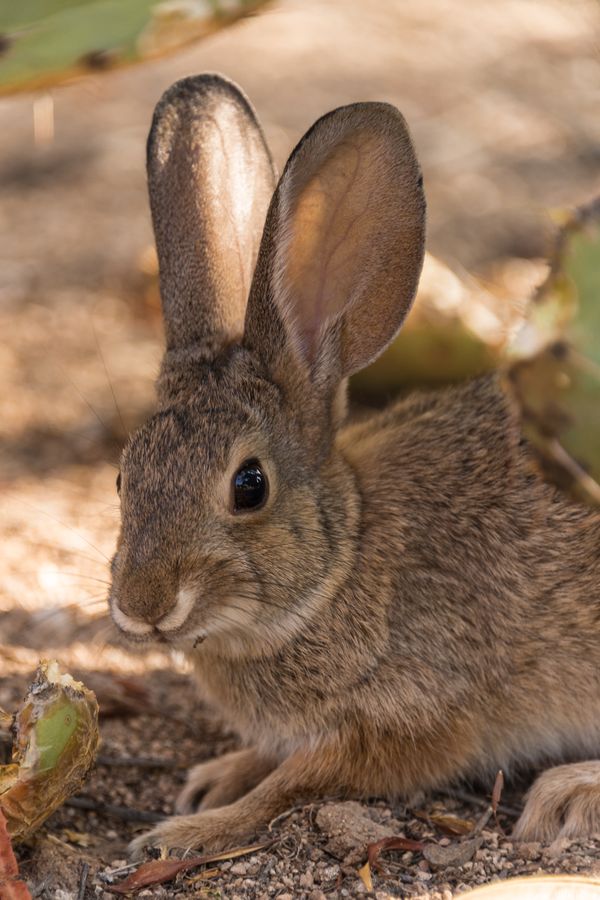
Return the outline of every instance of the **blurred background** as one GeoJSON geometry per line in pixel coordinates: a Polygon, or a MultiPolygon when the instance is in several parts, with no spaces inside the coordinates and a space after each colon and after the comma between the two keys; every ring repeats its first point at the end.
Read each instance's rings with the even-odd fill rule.
{"type": "MultiPolygon", "coordinates": [[[[553,226],[552,210],[577,205],[597,193],[600,182],[600,20],[597,0],[509,0],[473,3],[469,0],[394,0],[368,4],[358,0],[281,0],[257,6],[250,15],[159,58],[118,67],[120,14],[129,4],[112,4],[110,36],[88,31],[73,68],[48,74],[47,54],[30,48],[31,73],[18,57],[20,39],[32,31],[18,17],[35,19],[35,0],[5,10],[0,62],[0,117],[2,140],[0,151],[0,455],[1,512],[0,642],[22,648],[78,647],[103,627],[106,562],[112,550],[117,522],[114,482],[119,450],[128,432],[151,410],[162,337],[154,255],[145,184],[144,149],[154,103],[174,80],[190,73],[216,69],[238,82],[254,103],[279,166],[314,119],[337,105],[370,98],[395,103],[408,119],[423,168],[429,209],[428,260],[421,296],[406,332],[424,315],[427,346],[408,347],[371,393],[384,397],[400,383],[446,380],[489,366],[520,317],[531,288],[542,279],[553,226]],[[455,372],[454,348],[443,345],[452,323],[469,326],[455,372]]],[[[56,0],[62,38],[70,35],[68,14],[82,4],[72,0],[56,0]]],[[[170,13],[186,12],[185,4],[161,4],[170,13]]]]}

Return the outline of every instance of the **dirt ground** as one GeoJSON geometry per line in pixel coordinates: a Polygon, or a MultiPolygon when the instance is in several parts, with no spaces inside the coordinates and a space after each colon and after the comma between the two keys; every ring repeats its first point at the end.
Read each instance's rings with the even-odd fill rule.
{"type": "MultiPolygon", "coordinates": [[[[238,81],[254,101],[280,166],[299,135],[325,110],[358,99],[384,99],[399,105],[409,121],[422,162],[429,204],[429,248],[460,272],[476,273],[487,282],[510,276],[546,252],[553,208],[584,202],[600,189],[600,12],[596,0],[483,0],[391,0],[377,5],[354,0],[279,0],[262,13],[161,62],[92,77],[52,91],[51,97],[25,95],[1,100],[0,203],[0,546],[0,706],[12,710],[23,694],[40,657],[55,657],[97,691],[102,711],[102,745],[98,763],[78,802],[55,813],[33,843],[19,848],[20,867],[35,896],[49,900],[102,898],[124,863],[125,845],[148,819],[169,813],[187,766],[235,746],[235,737],[199,706],[183,660],[156,654],[144,657],[116,644],[106,614],[107,567],[117,528],[116,465],[124,438],[153,407],[153,381],[161,355],[161,333],[144,177],[144,143],[154,103],[172,80],[194,71],[219,70],[238,81]]],[[[475,821],[489,799],[491,785],[425,799],[412,808],[378,802],[340,807],[320,803],[294,811],[271,826],[272,847],[219,865],[200,880],[194,871],[168,887],[146,890],[146,897],[195,896],[269,898],[351,897],[367,891],[357,874],[370,838],[390,834],[454,842],[430,818],[443,811],[475,821]]],[[[513,844],[508,835],[522,799],[522,786],[508,783],[498,825],[490,822],[473,857],[460,865],[433,867],[417,852],[386,853],[383,872],[374,876],[376,897],[449,898],[471,885],[530,871],[589,872],[600,864],[600,840],[554,847],[513,844]]]]}

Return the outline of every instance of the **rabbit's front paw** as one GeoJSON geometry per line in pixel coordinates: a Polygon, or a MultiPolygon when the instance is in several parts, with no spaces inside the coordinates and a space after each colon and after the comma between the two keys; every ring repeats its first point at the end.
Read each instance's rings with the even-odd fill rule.
{"type": "Polygon", "coordinates": [[[524,810],[513,832],[513,837],[518,840],[547,842],[563,838],[569,839],[584,838],[600,831],[600,761],[588,761],[551,768],[539,776],[528,793],[524,810]]]}
{"type": "Polygon", "coordinates": [[[188,814],[201,810],[206,810],[224,806],[235,801],[252,789],[273,769],[273,765],[263,759],[252,749],[248,749],[227,754],[219,758],[197,765],[190,770],[185,785],[178,796],[175,807],[178,814],[188,814]]]}
{"type": "Polygon", "coordinates": [[[239,833],[239,829],[233,828],[229,817],[216,811],[207,811],[193,815],[173,816],[160,823],[151,830],[134,839],[129,845],[128,852],[132,859],[142,858],[145,848],[195,850],[220,851],[234,845],[245,834],[239,833]]]}

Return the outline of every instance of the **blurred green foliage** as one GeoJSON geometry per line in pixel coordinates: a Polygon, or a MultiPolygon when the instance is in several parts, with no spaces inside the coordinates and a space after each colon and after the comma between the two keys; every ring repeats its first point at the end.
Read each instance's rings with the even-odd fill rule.
{"type": "Polygon", "coordinates": [[[21,89],[48,86],[71,76],[161,55],[208,34],[255,8],[265,0],[21,0],[3,0],[0,7],[0,92],[6,93],[21,89]]]}

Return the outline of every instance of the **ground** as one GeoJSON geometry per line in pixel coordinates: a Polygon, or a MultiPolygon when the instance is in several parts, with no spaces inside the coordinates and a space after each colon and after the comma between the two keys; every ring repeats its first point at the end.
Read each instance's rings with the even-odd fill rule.
{"type": "MultiPolygon", "coordinates": [[[[51,100],[25,95],[1,100],[0,318],[1,440],[0,706],[14,710],[41,656],[53,656],[97,690],[102,710],[102,747],[98,765],[81,794],[95,809],[67,806],[52,816],[34,842],[19,849],[22,870],[37,897],[56,900],[78,897],[81,874],[86,871],[84,898],[102,897],[112,871],[123,865],[125,844],[141,826],[132,819],[168,813],[188,765],[234,746],[235,740],[199,705],[183,660],[157,655],[143,658],[115,645],[106,614],[107,561],[113,548],[119,512],[114,485],[119,450],[127,433],[151,410],[162,339],[143,171],[144,139],[156,98],[173,80],[191,72],[217,69],[239,81],[254,101],[280,166],[300,133],[327,108],[358,99],[385,99],[400,106],[410,123],[423,165],[429,205],[429,248],[461,272],[474,272],[485,280],[508,279],[546,251],[552,208],[584,202],[600,187],[600,63],[597,52],[600,14],[595,0],[509,0],[504,3],[436,0],[365,4],[357,0],[281,0],[263,13],[159,63],[94,76],[53,91],[51,100]]],[[[213,878],[150,889],[145,896],[188,896],[293,897],[352,896],[364,890],[356,870],[364,862],[369,822],[406,837],[450,840],[417,813],[447,812],[474,820],[485,806],[491,787],[482,786],[471,801],[465,793],[424,798],[417,810],[377,802],[338,809],[314,803],[272,824],[272,847],[218,866],[213,878]],[[335,838],[334,822],[351,816],[346,839],[335,838]]],[[[592,871],[599,841],[552,848],[514,844],[490,822],[480,847],[463,866],[433,868],[417,853],[388,853],[374,879],[377,896],[449,897],[471,884],[528,871],[592,871]]],[[[522,798],[522,788],[509,783],[498,821],[507,836],[522,798]]]]}

